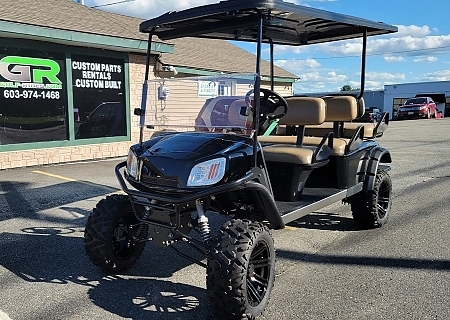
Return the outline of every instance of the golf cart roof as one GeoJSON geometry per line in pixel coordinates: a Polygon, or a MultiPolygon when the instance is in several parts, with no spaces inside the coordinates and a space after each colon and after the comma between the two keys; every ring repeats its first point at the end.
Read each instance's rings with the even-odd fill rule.
{"type": "Polygon", "coordinates": [[[263,18],[263,42],[271,42],[275,44],[294,45],[305,45],[361,37],[363,28],[367,30],[367,36],[384,34],[398,31],[397,27],[381,23],[346,15],[320,10],[285,2],[281,0],[229,0],[214,4],[196,7],[181,11],[169,12],[153,19],[145,21],[140,24],[140,31],[151,33],[158,36],[162,40],[166,40],[184,37],[195,37],[247,41],[254,42],[258,41],[259,12],[263,18]]]}

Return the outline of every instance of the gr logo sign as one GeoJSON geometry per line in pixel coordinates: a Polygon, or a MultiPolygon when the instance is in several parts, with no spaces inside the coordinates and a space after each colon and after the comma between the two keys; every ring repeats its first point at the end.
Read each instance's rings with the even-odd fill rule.
{"type": "Polygon", "coordinates": [[[6,56],[0,60],[0,75],[7,80],[15,82],[24,82],[43,83],[45,78],[52,84],[59,84],[63,83],[57,77],[60,71],[60,67],[58,63],[52,60],[48,59],[26,57],[14,56],[6,56]]]}

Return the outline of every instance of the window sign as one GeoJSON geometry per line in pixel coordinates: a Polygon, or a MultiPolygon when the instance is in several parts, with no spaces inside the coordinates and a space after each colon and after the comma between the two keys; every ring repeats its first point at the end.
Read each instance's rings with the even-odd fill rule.
{"type": "Polygon", "coordinates": [[[198,97],[214,97],[218,96],[218,83],[213,81],[198,81],[198,97]]]}
{"type": "Polygon", "coordinates": [[[234,94],[233,92],[235,91],[234,88],[236,85],[236,83],[232,81],[219,81],[218,90],[218,95],[221,96],[230,96],[234,94]]]}
{"type": "Polygon", "coordinates": [[[50,141],[68,140],[67,119],[67,95],[65,65],[65,57],[64,53],[58,53],[0,46],[0,144],[4,145],[11,144],[50,141]]]}
{"type": "Polygon", "coordinates": [[[94,138],[116,136],[126,136],[127,132],[126,123],[125,101],[124,78],[124,63],[123,59],[117,59],[94,56],[76,55],[72,55],[71,67],[72,71],[73,98],[76,139],[94,138]]]}

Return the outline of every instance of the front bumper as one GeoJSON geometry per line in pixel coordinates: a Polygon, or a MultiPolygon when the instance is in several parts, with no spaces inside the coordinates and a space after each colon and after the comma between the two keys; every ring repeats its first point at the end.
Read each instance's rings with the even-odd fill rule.
{"type": "MultiPolygon", "coordinates": [[[[115,171],[116,176],[123,191],[129,196],[132,203],[146,206],[159,208],[159,205],[154,205],[153,200],[169,204],[173,207],[172,211],[179,214],[180,207],[196,200],[223,193],[240,190],[245,190],[253,194],[254,198],[261,204],[261,209],[269,222],[273,229],[280,229],[284,228],[284,223],[280,215],[271,192],[262,184],[255,181],[255,174],[252,170],[246,174],[241,178],[235,181],[226,183],[225,184],[200,190],[192,193],[171,195],[166,193],[150,192],[146,192],[135,189],[130,189],[125,178],[127,174],[125,169],[122,175],[121,169],[126,167],[126,161],[116,164],[115,171]],[[142,198],[146,199],[144,202],[142,198]]],[[[168,208],[164,206],[164,211],[168,208]]]]}
{"type": "MultiPolygon", "coordinates": [[[[122,175],[121,170],[122,168],[126,167],[126,163],[125,161],[118,164],[115,168],[115,173],[121,187],[124,192],[131,196],[141,197],[149,199],[173,203],[174,204],[181,204],[197,200],[208,196],[225,192],[235,190],[253,178],[253,174],[251,172],[247,174],[243,177],[233,182],[228,183],[219,186],[206,188],[199,191],[186,194],[183,195],[177,194],[177,196],[171,196],[163,193],[147,192],[141,191],[134,189],[130,189],[127,183],[124,178],[127,174],[125,171],[122,175]]],[[[131,179],[131,176],[126,179],[131,179]]]]}
{"type": "Polygon", "coordinates": [[[398,112],[398,117],[399,119],[410,118],[415,118],[426,117],[427,115],[427,110],[416,110],[412,111],[406,111],[398,112]]]}

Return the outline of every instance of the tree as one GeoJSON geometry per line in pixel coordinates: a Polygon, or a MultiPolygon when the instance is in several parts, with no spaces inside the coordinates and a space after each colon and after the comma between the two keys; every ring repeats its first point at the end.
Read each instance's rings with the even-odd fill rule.
{"type": "Polygon", "coordinates": [[[352,91],[356,89],[354,89],[349,85],[345,85],[340,89],[341,93],[343,91],[352,91]]]}

